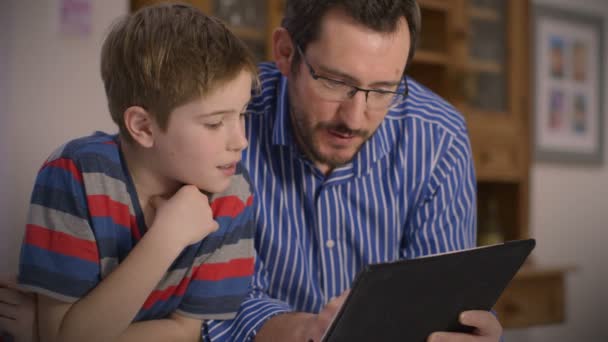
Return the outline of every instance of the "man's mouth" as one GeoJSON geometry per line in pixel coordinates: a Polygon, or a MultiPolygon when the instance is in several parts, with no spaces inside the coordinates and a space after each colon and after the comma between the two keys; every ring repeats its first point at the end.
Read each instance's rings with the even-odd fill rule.
{"type": "Polygon", "coordinates": [[[328,129],[329,133],[337,137],[344,139],[350,139],[354,137],[355,137],[355,133],[351,131],[347,132],[342,130],[328,129]]]}

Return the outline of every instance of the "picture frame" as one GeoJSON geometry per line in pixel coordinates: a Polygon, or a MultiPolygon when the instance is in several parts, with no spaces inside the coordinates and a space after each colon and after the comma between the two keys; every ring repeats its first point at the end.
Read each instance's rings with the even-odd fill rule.
{"type": "Polygon", "coordinates": [[[604,51],[604,26],[603,17],[539,4],[532,7],[533,33],[531,50],[533,66],[532,78],[534,103],[533,138],[535,159],[541,161],[599,165],[603,164],[604,119],[603,112],[604,68],[602,64],[604,51]]]}

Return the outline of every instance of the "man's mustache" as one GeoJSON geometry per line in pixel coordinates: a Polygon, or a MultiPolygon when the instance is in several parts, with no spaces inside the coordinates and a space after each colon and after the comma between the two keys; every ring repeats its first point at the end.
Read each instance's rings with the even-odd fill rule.
{"type": "Polygon", "coordinates": [[[368,134],[366,130],[356,130],[350,129],[347,125],[342,123],[340,124],[336,124],[320,123],[317,128],[332,130],[345,135],[359,136],[364,138],[368,136],[368,134]]]}

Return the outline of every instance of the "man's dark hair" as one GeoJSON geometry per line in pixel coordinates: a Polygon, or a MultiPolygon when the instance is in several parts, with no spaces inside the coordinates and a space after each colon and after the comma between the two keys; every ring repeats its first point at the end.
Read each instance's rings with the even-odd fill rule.
{"type": "MultiPolygon", "coordinates": [[[[330,9],[339,8],[344,10],[346,14],[365,26],[378,32],[387,33],[395,32],[399,21],[402,17],[406,19],[411,37],[411,44],[407,62],[409,64],[413,57],[420,34],[421,22],[420,8],[415,0],[287,0],[282,25],[289,33],[294,43],[299,45],[304,52],[308,44],[319,39],[322,18],[330,9]]],[[[293,66],[299,65],[300,55],[294,54],[293,66]]]]}

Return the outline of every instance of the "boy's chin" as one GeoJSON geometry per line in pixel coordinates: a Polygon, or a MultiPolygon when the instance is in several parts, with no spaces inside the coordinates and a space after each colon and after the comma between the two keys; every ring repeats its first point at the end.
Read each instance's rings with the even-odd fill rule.
{"type": "Polygon", "coordinates": [[[225,182],[217,182],[213,184],[207,184],[199,186],[198,185],[199,190],[205,194],[210,197],[214,194],[222,193],[223,192],[227,190],[230,184],[230,180],[226,180],[225,182]]]}

